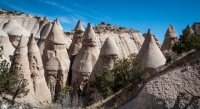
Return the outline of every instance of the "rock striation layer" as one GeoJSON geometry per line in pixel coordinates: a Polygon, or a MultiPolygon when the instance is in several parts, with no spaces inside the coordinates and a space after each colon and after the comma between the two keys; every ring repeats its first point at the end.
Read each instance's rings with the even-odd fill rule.
{"type": "Polygon", "coordinates": [[[72,78],[71,85],[74,87],[75,91],[81,90],[83,92],[85,91],[85,87],[88,82],[90,75],[99,56],[99,51],[100,53],[99,47],[97,45],[96,38],[97,38],[95,33],[93,29],[92,28],[91,24],[88,24],[88,25],[85,32],[83,36],[83,39],[82,46],[77,55],[72,66],[72,78]]]}
{"type": "Polygon", "coordinates": [[[163,43],[161,47],[161,51],[171,50],[174,44],[174,43],[178,41],[178,36],[173,26],[171,25],[170,25],[167,30],[165,36],[163,43]]]}
{"type": "Polygon", "coordinates": [[[29,65],[30,66],[31,76],[33,83],[34,90],[36,98],[43,104],[51,103],[51,96],[50,91],[47,86],[44,75],[44,70],[42,61],[39,49],[34,38],[33,34],[32,34],[29,41],[28,48],[29,65]]]}

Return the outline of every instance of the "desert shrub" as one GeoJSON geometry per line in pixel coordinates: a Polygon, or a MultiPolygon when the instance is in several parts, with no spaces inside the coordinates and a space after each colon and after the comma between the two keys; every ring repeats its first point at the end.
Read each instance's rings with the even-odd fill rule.
{"type": "Polygon", "coordinates": [[[125,27],[119,27],[120,30],[125,29],[125,27]]]}
{"type": "Polygon", "coordinates": [[[98,89],[101,93],[103,97],[106,97],[114,93],[115,93],[121,89],[129,85],[130,84],[136,84],[144,79],[145,75],[145,71],[140,60],[135,56],[137,55],[132,55],[127,59],[117,60],[114,65],[113,69],[111,70],[110,71],[107,67],[97,72],[95,75],[96,80],[90,82],[90,87],[94,87],[98,89]]]}
{"type": "Polygon", "coordinates": [[[105,22],[101,22],[101,25],[105,25],[105,22]]]}
{"type": "Polygon", "coordinates": [[[166,59],[166,64],[176,60],[178,56],[179,55],[175,52],[173,51],[169,51],[164,53],[163,53],[166,59]]]}
{"type": "Polygon", "coordinates": [[[111,24],[107,24],[107,26],[111,26],[111,24]]]}
{"type": "Polygon", "coordinates": [[[73,109],[81,106],[82,102],[81,97],[80,98],[77,94],[73,94],[73,87],[69,86],[65,86],[60,93],[59,96],[56,101],[57,104],[60,104],[63,109],[69,109],[67,108],[73,109]]]}
{"type": "Polygon", "coordinates": [[[102,96],[103,96],[105,97],[110,95],[113,94],[114,81],[115,79],[113,72],[111,71],[106,67],[105,68],[99,71],[95,74],[96,81],[92,81],[90,84],[91,87],[97,87],[102,94],[102,96]]]}
{"type": "Polygon", "coordinates": [[[197,33],[191,34],[190,35],[190,31],[186,30],[183,30],[182,36],[181,34],[180,37],[178,40],[179,41],[175,43],[172,49],[174,51],[178,53],[178,54],[182,54],[181,53],[190,51],[191,49],[195,49],[199,47],[200,47],[200,40],[197,35],[197,33]]]}

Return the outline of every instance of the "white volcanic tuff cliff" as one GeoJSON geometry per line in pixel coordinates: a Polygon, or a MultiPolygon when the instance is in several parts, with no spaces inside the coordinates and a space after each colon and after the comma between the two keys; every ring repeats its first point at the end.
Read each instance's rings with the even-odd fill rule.
{"type": "Polygon", "coordinates": [[[138,54],[139,51],[144,41],[144,37],[140,34],[142,33],[137,32],[127,33],[119,33],[121,34],[109,32],[107,33],[96,34],[97,36],[97,40],[99,48],[101,48],[104,42],[108,36],[113,37],[119,49],[119,58],[127,58],[130,54],[134,53],[138,54]]]}
{"type": "MultiPolygon", "coordinates": [[[[34,37],[38,39],[42,37],[43,39],[47,37],[48,33],[50,32],[49,28],[51,28],[51,24],[48,24],[53,22],[51,22],[46,18],[42,19],[44,18],[38,18],[31,16],[19,15],[21,16],[17,15],[16,16],[12,15],[3,15],[1,16],[0,17],[0,29],[2,29],[7,33],[15,27],[18,26],[20,26],[28,32],[29,34],[32,33],[34,34],[34,37]],[[6,25],[10,20],[11,22],[10,24],[6,26],[6,25]]],[[[59,28],[63,29],[62,28],[59,22],[59,28]]]]}
{"type": "Polygon", "coordinates": [[[199,62],[200,50],[198,50],[194,52],[187,55],[187,56],[176,62],[166,69],[166,70],[162,71],[160,75],[154,77],[146,83],[145,87],[142,90],[137,97],[125,105],[120,108],[123,109],[173,109],[194,109],[195,107],[195,102],[196,104],[196,109],[199,108],[199,103],[197,99],[198,98],[200,97],[200,78],[199,80],[200,75],[199,71],[200,67],[199,66],[199,62]]]}

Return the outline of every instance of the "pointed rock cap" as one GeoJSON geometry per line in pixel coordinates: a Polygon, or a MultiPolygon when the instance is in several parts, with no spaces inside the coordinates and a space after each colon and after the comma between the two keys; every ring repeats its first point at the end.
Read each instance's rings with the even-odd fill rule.
{"type": "Polygon", "coordinates": [[[58,19],[56,17],[56,21],[58,25],[61,30],[62,32],[63,30],[63,29],[58,19]]]}
{"type": "Polygon", "coordinates": [[[150,30],[149,28],[147,34],[153,34],[151,32],[151,28],[150,30]]]}
{"type": "Polygon", "coordinates": [[[20,40],[17,47],[16,48],[14,54],[27,54],[28,53],[27,46],[27,42],[23,36],[23,34],[20,38],[20,40]]]}
{"type": "Polygon", "coordinates": [[[107,37],[107,38],[104,43],[101,49],[100,54],[107,55],[115,55],[119,56],[119,49],[116,44],[113,38],[111,37],[107,37]]]}
{"type": "Polygon", "coordinates": [[[25,30],[22,26],[18,25],[17,26],[13,28],[13,29],[8,32],[8,35],[11,36],[19,36],[23,35],[25,37],[29,37],[30,35],[30,34],[26,29],[25,30]]]}
{"type": "Polygon", "coordinates": [[[39,48],[38,48],[37,44],[33,35],[33,33],[32,33],[29,39],[28,50],[29,53],[39,52],[39,48]]]}
{"type": "Polygon", "coordinates": [[[64,45],[68,43],[65,41],[64,34],[60,28],[58,22],[58,20],[56,19],[53,24],[52,28],[49,34],[48,39],[54,42],[54,43],[64,45]]]}
{"type": "Polygon", "coordinates": [[[7,33],[5,33],[1,28],[0,30],[0,36],[8,37],[7,33]]]}
{"type": "Polygon", "coordinates": [[[190,31],[190,34],[193,34],[194,32],[190,26],[191,25],[187,25],[185,29],[186,30],[190,31]]]}
{"type": "Polygon", "coordinates": [[[8,37],[7,33],[6,33],[2,30],[0,28],[0,44],[3,43],[10,43],[9,37],[8,37]]]}
{"type": "Polygon", "coordinates": [[[167,30],[165,36],[165,37],[174,38],[178,38],[178,36],[175,30],[172,25],[170,25],[167,30]]]}
{"type": "Polygon", "coordinates": [[[81,21],[79,20],[74,30],[75,32],[79,31],[77,32],[81,31],[79,32],[84,32],[85,30],[82,25],[81,21]]]}
{"type": "Polygon", "coordinates": [[[138,54],[138,58],[142,60],[144,67],[149,68],[157,68],[163,66],[165,64],[166,60],[163,54],[160,49],[157,45],[152,34],[147,34],[147,35],[143,44],[141,48],[141,49],[138,54]]]}
{"type": "Polygon", "coordinates": [[[86,30],[84,33],[83,38],[83,40],[92,39],[92,40],[96,40],[96,35],[90,23],[88,23],[86,30]]]}
{"type": "Polygon", "coordinates": [[[13,19],[10,19],[5,25],[3,28],[4,32],[8,33],[10,31],[14,28],[18,26],[19,26],[17,22],[13,19]]]}

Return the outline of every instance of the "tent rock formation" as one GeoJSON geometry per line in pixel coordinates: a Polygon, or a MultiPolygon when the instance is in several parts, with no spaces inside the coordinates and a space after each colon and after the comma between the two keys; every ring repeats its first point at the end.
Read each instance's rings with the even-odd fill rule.
{"type": "Polygon", "coordinates": [[[109,70],[112,70],[113,68],[114,63],[119,57],[119,50],[113,38],[114,37],[107,37],[107,38],[102,47],[100,53],[99,57],[94,67],[90,77],[89,80],[91,81],[95,79],[95,75],[97,71],[101,70],[106,67],[108,67],[109,70]]]}
{"type": "Polygon", "coordinates": [[[85,86],[87,86],[87,83],[89,79],[91,73],[98,58],[100,50],[99,49],[97,45],[96,39],[96,35],[93,29],[92,28],[91,24],[88,24],[88,25],[85,32],[83,36],[83,41],[82,46],[77,55],[72,66],[72,79],[71,84],[74,88],[75,91],[81,90],[83,93],[85,90],[85,86]]]}
{"type": "Polygon", "coordinates": [[[33,83],[34,90],[36,98],[43,104],[46,104],[51,102],[51,96],[50,91],[47,86],[44,75],[44,70],[42,61],[39,49],[33,36],[33,34],[32,34],[29,41],[28,48],[29,65],[30,66],[31,76],[33,83]]]}
{"type": "Polygon", "coordinates": [[[171,25],[170,25],[167,30],[165,36],[163,43],[161,47],[161,51],[170,50],[171,50],[174,44],[174,43],[178,41],[178,36],[173,26],[171,25]]]}
{"type": "Polygon", "coordinates": [[[71,59],[73,57],[74,59],[80,49],[82,45],[83,35],[83,34],[85,30],[83,27],[81,22],[79,21],[81,20],[79,20],[74,30],[75,32],[74,31],[72,42],[69,48],[69,52],[68,52],[71,59]]]}
{"type": "Polygon", "coordinates": [[[153,36],[150,31],[150,29],[149,29],[144,42],[141,48],[141,49],[138,54],[138,58],[142,60],[143,65],[147,70],[147,72],[151,74],[151,73],[155,73],[153,72],[151,72],[151,71],[156,69],[164,65],[166,61],[166,60],[163,54],[156,43],[153,36]]]}
{"type": "Polygon", "coordinates": [[[45,44],[44,53],[42,57],[44,66],[45,66],[45,75],[47,82],[47,84],[51,92],[52,99],[57,97],[59,94],[62,88],[65,87],[68,76],[68,73],[70,62],[66,48],[68,47],[68,45],[66,41],[65,42],[64,34],[59,26],[58,20],[56,19],[48,36],[47,37],[45,44]]]}

